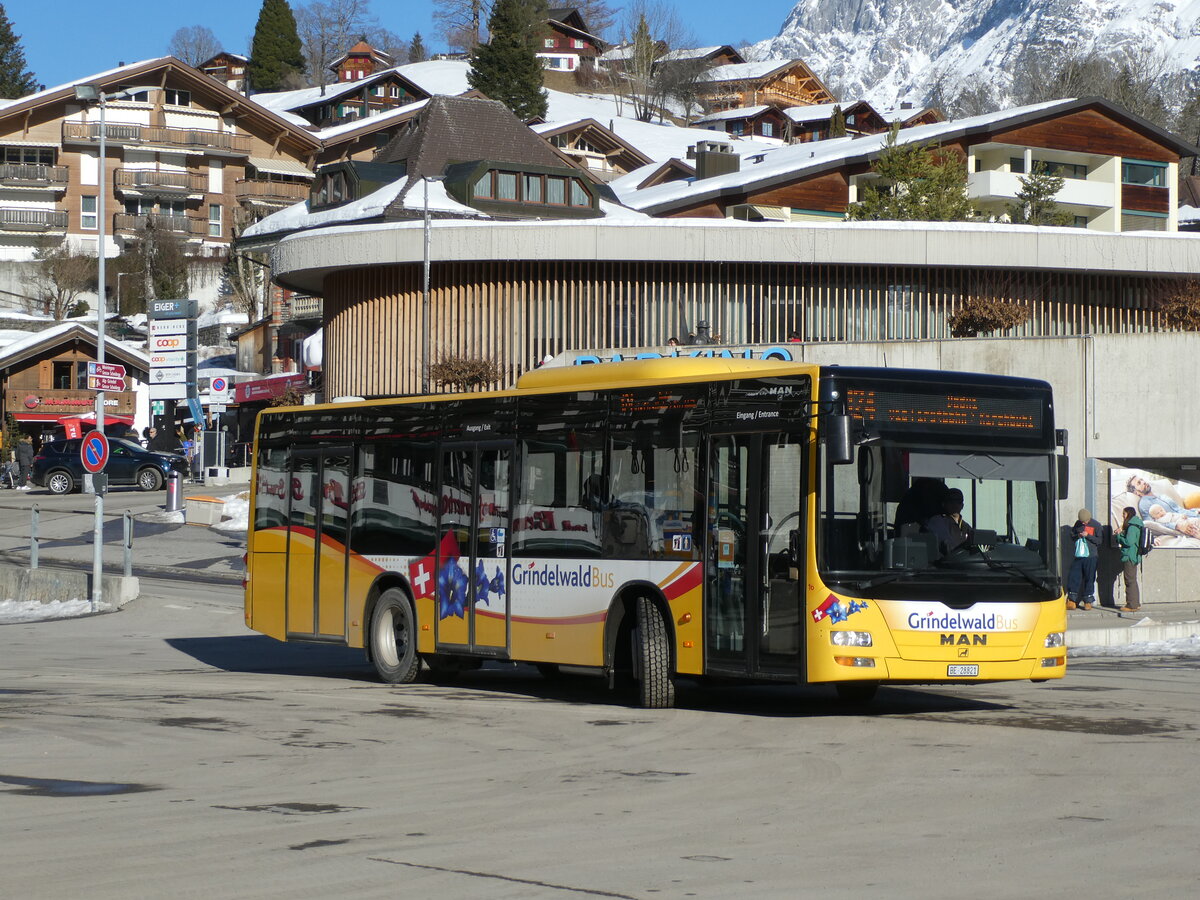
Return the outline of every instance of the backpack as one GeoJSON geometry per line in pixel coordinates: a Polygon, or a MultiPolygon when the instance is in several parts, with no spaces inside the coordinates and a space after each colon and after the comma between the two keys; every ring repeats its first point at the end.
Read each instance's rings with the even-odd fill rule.
{"type": "Polygon", "coordinates": [[[1139,545],[1138,549],[1139,556],[1143,558],[1151,552],[1154,548],[1153,535],[1144,523],[1140,528],[1139,545]]]}

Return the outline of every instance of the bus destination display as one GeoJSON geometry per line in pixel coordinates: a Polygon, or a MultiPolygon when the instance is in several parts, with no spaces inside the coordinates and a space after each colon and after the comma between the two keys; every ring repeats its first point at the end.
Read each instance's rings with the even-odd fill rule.
{"type": "Polygon", "coordinates": [[[1037,433],[1043,428],[1044,401],[1037,397],[1013,398],[983,397],[961,392],[927,393],[863,389],[846,389],[847,413],[870,423],[915,426],[931,426],[978,433],[994,432],[998,429],[1037,433]]]}

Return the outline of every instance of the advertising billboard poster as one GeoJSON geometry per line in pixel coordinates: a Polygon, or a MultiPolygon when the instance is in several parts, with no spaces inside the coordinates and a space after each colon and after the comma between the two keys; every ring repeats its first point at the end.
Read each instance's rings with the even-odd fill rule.
{"type": "Polygon", "coordinates": [[[1123,510],[1126,506],[1135,508],[1152,536],[1154,549],[1200,549],[1200,484],[1173,479],[1142,469],[1114,468],[1109,471],[1110,503],[1110,524],[1115,530],[1123,520],[1123,510]]]}

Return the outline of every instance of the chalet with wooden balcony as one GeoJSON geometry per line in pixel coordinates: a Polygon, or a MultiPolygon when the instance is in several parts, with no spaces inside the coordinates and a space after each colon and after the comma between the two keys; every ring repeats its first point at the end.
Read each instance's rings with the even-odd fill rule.
{"type": "Polygon", "coordinates": [[[604,51],[606,44],[598,37],[590,32],[579,10],[572,7],[557,7],[548,9],[546,21],[534,32],[536,55],[548,71],[573,72],[594,66],[597,56],[604,51]]]}
{"type": "Polygon", "coordinates": [[[312,131],[345,125],[374,117],[428,98],[431,94],[395,69],[389,69],[366,76],[360,80],[349,80],[327,85],[290,91],[254,94],[253,101],[312,131]]]}
{"type": "MultiPolygon", "coordinates": [[[[28,336],[0,350],[0,417],[12,416],[22,431],[36,436],[51,432],[66,419],[90,416],[94,412],[95,392],[88,389],[88,363],[96,360],[96,330],[76,322],[64,322],[28,336]]],[[[106,342],[106,362],[125,365],[127,375],[125,390],[105,392],[106,416],[110,424],[133,425],[138,419],[148,425],[148,398],[139,396],[137,387],[149,381],[149,358],[143,353],[112,340],[106,342]]]]}
{"type": "Polygon", "coordinates": [[[652,161],[649,157],[597,121],[589,118],[570,122],[533,125],[532,130],[544,138],[561,153],[599,180],[607,182],[627,174],[648,164],[652,161]]]}
{"type": "Polygon", "coordinates": [[[126,66],[0,105],[0,259],[27,260],[45,240],[62,241],[83,252],[97,253],[101,193],[105,198],[105,253],[115,256],[153,221],[187,240],[193,255],[218,255],[226,253],[236,220],[264,206],[277,208],[301,195],[321,143],[301,127],[252,102],[223,83],[168,56],[126,66]],[[100,159],[100,106],[75,99],[77,84],[96,84],[109,98],[105,105],[105,157],[100,159]]]}
{"type": "MultiPolygon", "coordinates": [[[[1048,102],[970,118],[900,129],[897,141],[932,144],[963,159],[967,173],[966,191],[983,220],[1002,220],[1022,187],[1021,178],[1039,167],[1062,177],[1065,182],[1055,199],[1060,208],[1072,214],[1074,227],[1110,232],[1178,230],[1178,176],[1180,159],[1200,155],[1200,150],[1146,121],[1100,98],[1048,102]]],[[[845,140],[803,143],[741,157],[718,145],[697,154],[697,176],[692,182],[675,181],[645,186],[620,181],[613,186],[624,204],[651,215],[668,217],[741,218],[757,221],[825,221],[844,219],[849,204],[858,201],[862,187],[877,178],[871,167],[885,149],[887,135],[877,134],[845,140]]]]}
{"type": "Polygon", "coordinates": [[[247,93],[247,71],[250,61],[248,57],[223,51],[196,67],[201,71],[238,93],[247,93]]]}
{"type": "Polygon", "coordinates": [[[774,105],[784,108],[794,106],[833,103],[837,100],[807,65],[801,60],[769,60],[716,66],[704,72],[697,85],[701,101],[709,111],[766,105],[774,105]]]}

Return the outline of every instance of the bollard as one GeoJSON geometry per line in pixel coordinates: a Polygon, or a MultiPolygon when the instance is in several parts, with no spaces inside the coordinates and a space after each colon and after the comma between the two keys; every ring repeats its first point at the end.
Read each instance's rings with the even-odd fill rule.
{"type": "Polygon", "coordinates": [[[171,471],[167,477],[166,492],[167,496],[166,503],[166,511],[169,512],[179,511],[182,507],[182,481],[180,473],[176,471],[171,471]]]}
{"type": "Polygon", "coordinates": [[[34,504],[32,508],[31,517],[30,567],[32,569],[38,569],[38,564],[39,538],[38,531],[40,513],[39,504],[34,504]]]}
{"type": "Polygon", "coordinates": [[[130,510],[125,510],[123,514],[124,573],[125,578],[131,577],[132,573],[133,522],[133,518],[130,510]]]}

